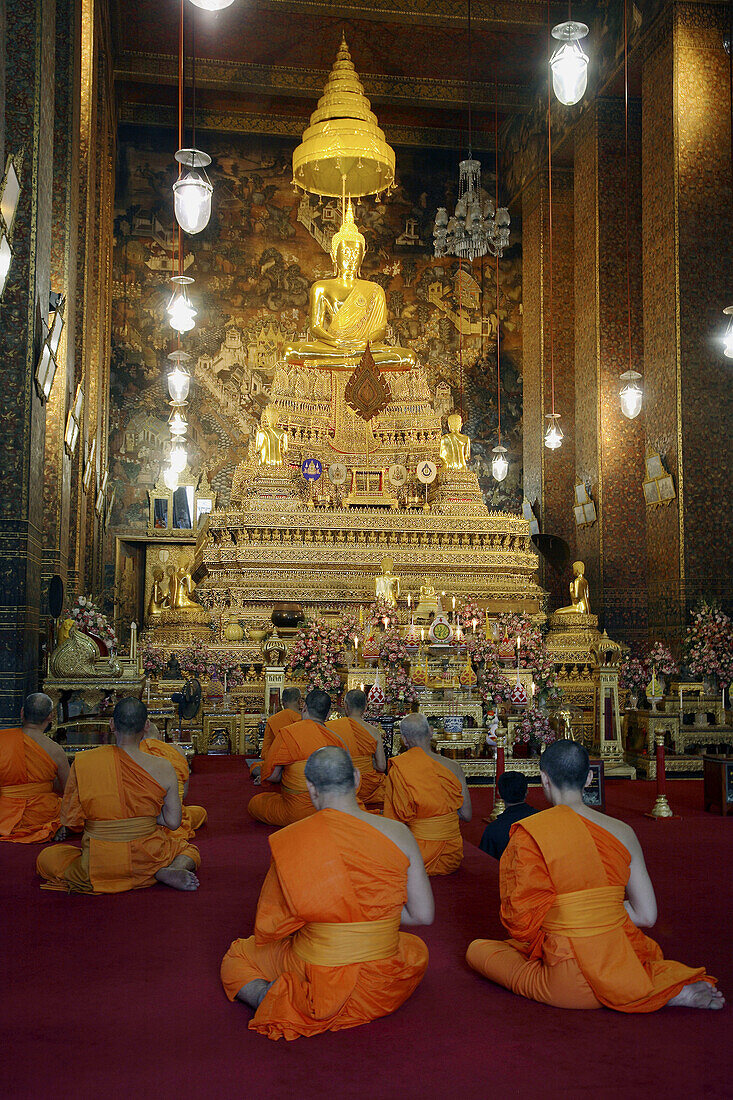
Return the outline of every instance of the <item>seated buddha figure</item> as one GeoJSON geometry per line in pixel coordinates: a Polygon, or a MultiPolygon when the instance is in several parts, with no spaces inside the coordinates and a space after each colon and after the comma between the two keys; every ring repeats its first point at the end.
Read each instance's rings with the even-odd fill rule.
{"type": "Polygon", "coordinates": [[[381,285],[358,278],[365,251],[365,239],[355,224],[352,205],[349,199],[340,230],[332,237],[331,254],[337,272],[333,278],[318,280],[311,286],[308,319],[311,339],[298,341],[285,347],[282,358],[286,363],[328,369],[351,369],[364,353],[368,343],[377,367],[383,370],[405,370],[417,366],[417,360],[412,350],[384,343],[387,324],[387,308],[384,290],[381,285]]]}
{"type": "Polygon", "coordinates": [[[584,574],[584,563],[576,560],[573,564],[574,577],[569,586],[572,604],[557,609],[556,614],[591,614],[589,595],[589,586],[584,574]]]}
{"type": "Polygon", "coordinates": [[[466,471],[470,453],[470,438],[461,432],[462,418],[460,414],[453,412],[447,419],[449,433],[441,438],[440,447],[440,457],[446,468],[453,471],[466,471]]]}
{"type": "Polygon", "coordinates": [[[258,458],[259,464],[269,466],[283,466],[284,456],[288,449],[288,436],[286,431],[277,427],[278,419],[277,409],[269,405],[262,413],[261,422],[256,435],[255,446],[258,458]]]}
{"type": "Polygon", "coordinates": [[[200,609],[200,605],[193,597],[195,586],[188,569],[187,565],[182,563],[178,567],[169,565],[168,572],[170,580],[169,598],[171,609],[177,610],[200,609]]]}

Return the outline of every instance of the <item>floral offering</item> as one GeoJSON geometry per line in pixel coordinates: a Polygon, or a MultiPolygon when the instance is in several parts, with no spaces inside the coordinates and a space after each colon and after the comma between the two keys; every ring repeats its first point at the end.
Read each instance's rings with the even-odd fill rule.
{"type": "Polygon", "coordinates": [[[388,627],[395,627],[399,625],[400,619],[396,608],[381,597],[377,597],[374,602],[366,608],[364,617],[365,625],[384,629],[384,619],[388,620],[388,627]]]}
{"type": "Polygon", "coordinates": [[[673,676],[679,674],[679,667],[668,648],[659,641],[657,641],[648,654],[646,660],[646,666],[648,671],[647,678],[647,683],[651,677],[652,672],[656,673],[657,677],[662,676],[673,676]]]}
{"type": "Polygon", "coordinates": [[[62,613],[62,618],[71,618],[74,622],[78,629],[101,639],[111,652],[116,652],[118,645],[118,640],[114,629],[92,596],[78,596],[69,610],[62,613]]]}
{"type": "Polygon", "coordinates": [[[148,678],[156,677],[160,675],[166,667],[167,661],[165,653],[154,646],[147,640],[140,645],[140,656],[143,670],[148,678]]]}
{"type": "Polygon", "coordinates": [[[528,743],[532,746],[538,747],[548,745],[556,740],[556,735],[550,724],[548,715],[537,708],[533,708],[528,710],[515,730],[515,740],[528,743]]]}
{"type": "Polygon", "coordinates": [[[691,622],[688,627],[685,645],[685,654],[690,671],[693,675],[705,678],[717,677],[718,682],[724,686],[729,686],[733,680],[733,624],[728,616],[715,605],[702,601],[693,613],[691,622]]]}
{"type": "Polygon", "coordinates": [[[338,664],[343,662],[346,635],[342,629],[329,627],[320,619],[316,618],[299,631],[291,651],[285,675],[292,676],[301,671],[307,681],[308,689],[319,688],[333,695],[341,691],[341,679],[337,670],[338,664]]]}
{"type": "Polygon", "coordinates": [[[534,680],[540,693],[546,692],[550,701],[556,701],[560,696],[554,659],[547,648],[541,631],[525,613],[508,613],[500,616],[498,620],[501,634],[516,642],[516,638],[520,637],[519,668],[530,668],[534,670],[534,680]]]}
{"type": "Polygon", "coordinates": [[[619,675],[619,686],[637,697],[643,694],[649,681],[650,676],[645,662],[635,657],[630,657],[622,662],[619,675]]]}
{"type": "Polygon", "coordinates": [[[458,609],[458,619],[464,630],[473,630],[475,621],[477,631],[482,629],[485,619],[485,611],[475,600],[469,599],[458,609]]]}

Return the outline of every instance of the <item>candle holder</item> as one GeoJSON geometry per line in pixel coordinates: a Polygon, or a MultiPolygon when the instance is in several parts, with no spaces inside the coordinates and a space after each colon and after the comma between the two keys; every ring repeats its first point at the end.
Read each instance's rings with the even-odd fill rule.
{"type": "Polygon", "coordinates": [[[494,802],[493,808],[488,820],[492,823],[506,808],[505,804],[498,794],[498,779],[505,769],[505,758],[506,734],[497,734],[497,741],[494,802]]]}
{"type": "Polygon", "coordinates": [[[651,811],[646,815],[656,820],[669,819],[677,817],[671,809],[666,794],[665,744],[665,732],[655,733],[656,761],[656,774],[657,794],[656,799],[651,811]]]}

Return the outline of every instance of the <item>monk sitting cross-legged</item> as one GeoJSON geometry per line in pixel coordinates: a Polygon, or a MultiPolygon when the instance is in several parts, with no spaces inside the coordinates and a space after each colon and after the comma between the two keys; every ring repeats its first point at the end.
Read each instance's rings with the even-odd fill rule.
{"type": "Polygon", "coordinates": [[[428,875],[449,874],[460,868],[463,856],[463,845],[458,819],[470,821],[472,814],[471,801],[463,771],[458,764],[431,751],[431,729],[424,714],[409,714],[400,723],[400,736],[407,750],[391,760],[386,782],[384,812],[386,817],[395,818],[406,823],[419,845],[428,875]]]}
{"type": "Polygon", "coordinates": [[[667,1005],[719,1009],[725,1001],[703,968],[694,969],[663,958],[660,947],[639,930],[655,924],[658,909],[639,843],[631,827],[584,805],[581,792],[591,779],[587,750],[573,741],[559,740],[547,747],[540,760],[542,786],[552,807],[513,824],[509,844],[500,862],[501,918],[512,938],[508,941],[476,940],[468,946],[467,963],[491,980],[527,998],[561,1008],[588,1009],[604,1006],[628,1013],[650,1012],[667,1005]]]}
{"type": "Polygon", "coordinates": [[[76,755],[61,807],[61,824],[76,831],[83,829],[82,849],[66,844],[43,849],[37,858],[37,871],[50,888],[80,893],[114,893],[152,885],[157,881],[180,890],[196,890],[199,881],[193,872],[199,863],[199,853],[184,837],[175,835],[181,824],[181,806],[176,775],[170,762],[140,751],[140,741],[148,729],[147,708],[138,700],[127,696],[116,705],[110,725],[117,746],[104,746],[76,755]]]}
{"type": "Polygon", "coordinates": [[[52,720],[53,703],[50,697],[41,693],[34,693],[27,697],[21,710],[21,728],[0,730],[0,840],[24,843],[38,842],[57,835],[60,828],[60,815],[61,798],[69,773],[69,764],[63,749],[45,734],[52,720]]]}
{"type": "Polygon", "coordinates": [[[221,977],[227,997],[239,1000],[257,1011],[248,1026],[272,1039],[289,1039],[357,1026],[395,1011],[413,992],[427,968],[428,950],[420,938],[399,931],[400,925],[432,924],[434,910],[432,893],[416,843],[403,825],[360,810],[354,792],[360,778],[348,754],[342,748],[324,747],[311,754],[304,768],[307,788],[315,814],[269,836],[272,860],[259,897],[253,937],[234,941],[222,962],[221,977]]]}
{"type": "Polygon", "coordinates": [[[281,696],[282,709],[269,716],[266,723],[261,750],[261,759],[254,762],[250,769],[250,774],[254,783],[258,786],[261,781],[261,768],[278,731],[288,725],[291,725],[301,720],[303,704],[300,688],[290,687],[283,690],[281,696]]]}
{"type": "Polygon", "coordinates": [[[148,731],[140,743],[140,747],[143,752],[168,760],[172,766],[177,776],[179,796],[182,806],[182,822],[177,834],[185,839],[193,838],[196,831],[206,824],[207,812],[203,807],[183,804],[188,791],[190,770],[184,753],[177,745],[165,742],[154,723],[148,722],[148,731]]]}
{"type": "Polygon", "coordinates": [[[384,801],[384,794],[386,763],[382,733],[378,727],[364,721],[363,717],[367,704],[366,694],[358,688],[347,692],[344,698],[345,717],[330,724],[329,729],[346,736],[351,732],[356,740],[358,755],[354,757],[354,764],[361,773],[361,784],[359,788],[359,797],[368,809],[375,811],[382,808],[384,801]]]}
{"type": "Polygon", "coordinates": [[[319,689],[312,689],[306,697],[302,720],[281,729],[276,735],[262,766],[261,780],[281,784],[281,793],[261,793],[254,796],[248,804],[248,811],[256,820],[281,827],[310,816],[316,812],[309,797],[304,773],[306,759],[318,748],[329,745],[347,749],[352,759],[359,754],[353,734],[332,732],[332,726],[325,725],[331,706],[330,695],[319,689]]]}

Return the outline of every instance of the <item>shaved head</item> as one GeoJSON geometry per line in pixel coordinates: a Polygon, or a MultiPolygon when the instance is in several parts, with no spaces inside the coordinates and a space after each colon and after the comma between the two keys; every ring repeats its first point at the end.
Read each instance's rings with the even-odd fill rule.
{"type": "Polygon", "coordinates": [[[577,742],[564,739],[551,743],[540,756],[540,769],[558,790],[582,790],[586,785],[590,764],[589,755],[585,748],[577,742]]]}
{"type": "Polygon", "coordinates": [[[148,718],[147,707],[139,700],[131,696],[122,698],[116,705],[113,712],[114,730],[124,736],[132,736],[142,733],[148,718]]]}
{"type": "Polygon", "coordinates": [[[30,694],[25,698],[23,706],[23,721],[29,725],[41,725],[45,723],[51,714],[54,706],[53,702],[49,696],[40,692],[30,694]]]}
{"type": "Polygon", "coordinates": [[[404,717],[400,725],[400,734],[402,741],[411,746],[423,746],[430,743],[432,735],[432,731],[428,721],[424,714],[418,713],[411,713],[404,717]]]}
{"type": "Polygon", "coordinates": [[[313,752],[306,762],[305,776],[319,794],[337,794],[346,795],[355,793],[354,766],[351,757],[344,749],[334,746],[325,746],[313,752]]]}
{"type": "Polygon", "coordinates": [[[318,688],[313,688],[306,696],[305,703],[310,717],[316,721],[325,722],[331,709],[331,698],[328,693],[318,688]]]}
{"type": "Polygon", "coordinates": [[[302,707],[302,698],[300,689],[296,687],[288,687],[283,690],[281,696],[282,705],[284,709],[300,710],[302,707]]]}
{"type": "Polygon", "coordinates": [[[359,689],[352,689],[345,694],[344,699],[344,703],[347,713],[354,712],[362,713],[366,709],[367,699],[365,692],[359,689]]]}

